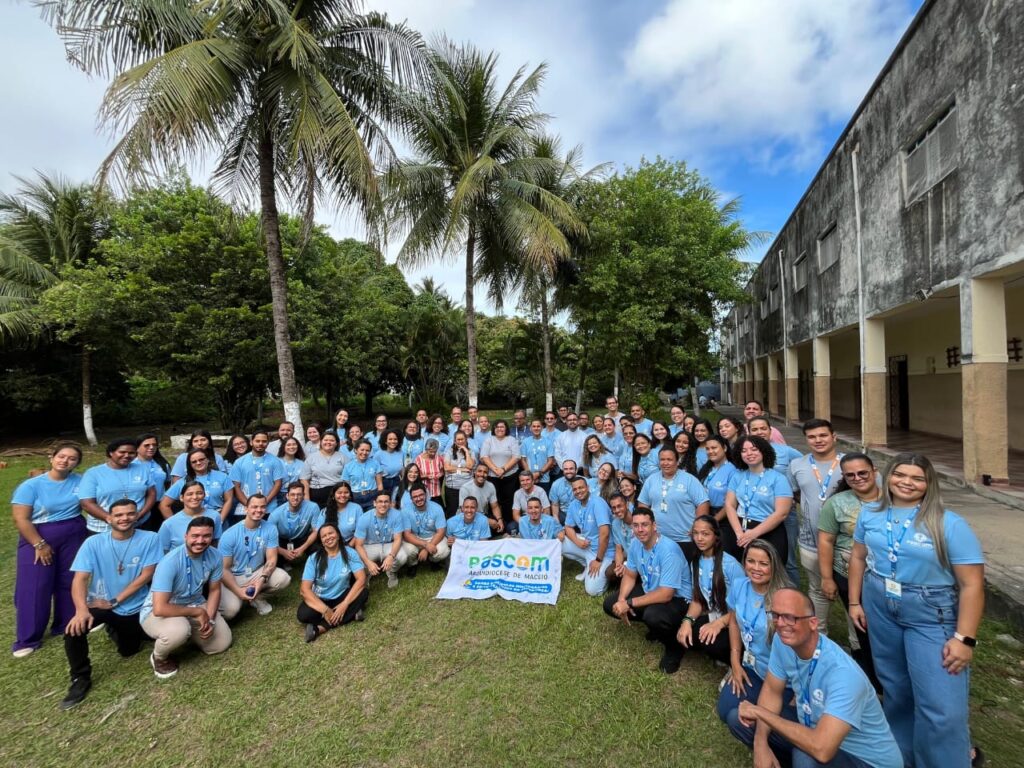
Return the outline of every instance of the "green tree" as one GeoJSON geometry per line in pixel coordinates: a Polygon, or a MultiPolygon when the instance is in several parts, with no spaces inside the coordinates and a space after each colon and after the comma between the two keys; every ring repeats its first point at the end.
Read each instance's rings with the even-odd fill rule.
{"type": "Polygon", "coordinates": [[[465,318],[462,309],[428,276],[415,289],[415,297],[407,309],[407,322],[402,347],[402,377],[412,384],[418,404],[432,413],[444,413],[448,399],[456,396],[458,386],[465,376],[465,318]]]}
{"type": "Polygon", "coordinates": [[[399,254],[399,264],[415,266],[452,256],[458,246],[464,249],[466,286],[465,303],[468,402],[477,406],[479,387],[474,289],[478,276],[505,273],[505,264],[529,241],[538,252],[565,254],[570,250],[560,226],[575,221],[570,207],[539,185],[538,179],[551,163],[528,155],[530,136],[547,118],[535,109],[535,99],[546,70],[543,64],[528,74],[521,68],[503,89],[497,81],[497,55],[483,53],[468,45],[459,47],[442,38],[433,49],[434,75],[421,92],[405,94],[400,116],[413,150],[413,158],[400,161],[386,176],[386,205],[396,232],[406,235],[399,254]]]}
{"type": "Polygon", "coordinates": [[[564,289],[562,297],[585,344],[590,364],[597,363],[625,373],[626,385],[648,388],[709,373],[716,362],[708,347],[717,307],[742,297],[736,278],[743,266],[736,256],[760,237],[746,230],[738,219],[738,200],[721,203],[709,182],[682,162],[670,162],[659,158],[652,162],[642,160],[638,168],[629,168],[599,184],[589,185],[580,204],[581,215],[588,225],[591,240],[579,251],[576,281],[564,289]]]}
{"type": "Polygon", "coordinates": [[[83,429],[90,445],[97,445],[92,415],[91,380],[91,357],[96,345],[103,336],[104,323],[109,317],[109,307],[80,300],[72,275],[77,268],[96,261],[96,243],[102,236],[106,223],[92,188],[87,185],[75,185],[63,178],[40,174],[36,180],[19,179],[20,186],[14,194],[0,194],[0,220],[4,225],[0,241],[0,338],[5,346],[37,343],[53,332],[63,341],[74,344],[80,352],[81,388],[83,429]]]}
{"type": "Polygon", "coordinates": [[[146,168],[173,166],[185,158],[211,153],[220,156],[213,176],[218,186],[246,196],[258,193],[272,299],[274,339],[285,416],[302,427],[288,321],[287,266],[282,253],[278,193],[298,203],[310,227],[315,201],[331,197],[344,202],[357,201],[368,215],[376,211],[379,198],[374,164],[386,158],[391,150],[381,124],[389,115],[393,79],[411,82],[423,64],[420,36],[376,13],[361,15],[357,0],[254,0],[250,2],[198,3],[181,0],[54,0],[44,5],[46,15],[64,39],[69,58],[89,73],[116,74],[100,109],[101,120],[122,134],[100,171],[101,181],[112,174],[126,183],[140,178],[146,168]]]}

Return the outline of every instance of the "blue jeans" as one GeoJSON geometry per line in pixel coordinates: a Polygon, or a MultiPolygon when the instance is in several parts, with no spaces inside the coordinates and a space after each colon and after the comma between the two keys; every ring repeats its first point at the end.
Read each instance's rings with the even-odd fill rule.
{"type": "MultiPolygon", "coordinates": [[[[738,710],[740,702],[746,700],[757,704],[764,680],[751,669],[745,668],[751,683],[740,698],[733,693],[731,683],[727,683],[721,690],[717,704],[717,714],[735,738],[749,747],[753,746],[755,729],[742,724],[739,719],[738,710]]],[[[792,746],[774,731],[769,737],[769,744],[783,766],[789,766],[792,746]]],[[[792,703],[794,695],[790,688],[786,688],[783,695],[782,717],[796,722],[796,711],[792,703]]]]}
{"type": "Polygon", "coordinates": [[[958,608],[958,594],[953,587],[920,587],[903,584],[901,600],[886,599],[883,579],[870,571],[865,573],[862,597],[876,673],[884,691],[883,710],[908,768],[919,767],[967,768],[970,763],[970,738],[968,724],[969,670],[951,676],[942,666],[942,649],[955,630],[958,608]]]}
{"type": "Polygon", "coordinates": [[[799,564],[797,546],[798,548],[799,522],[795,504],[791,511],[787,516],[784,523],[788,544],[788,554],[785,569],[789,578],[793,585],[799,588],[800,582],[799,564]]]}

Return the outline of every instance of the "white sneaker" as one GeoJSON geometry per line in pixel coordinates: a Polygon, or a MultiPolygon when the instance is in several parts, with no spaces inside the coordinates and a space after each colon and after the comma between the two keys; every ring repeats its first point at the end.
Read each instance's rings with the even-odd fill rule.
{"type": "Polygon", "coordinates": [[[26,657],[34,652],[37,649],[33,647],[25,647],[12,651],[12,656],[15,658],[22,658],[26,657]]]}
{"type": "Polygon", "coordinates": [[[105,623],[96,623],[90,628],[89,633],[90,634],[97,632],[101,630],[106,626],[105,623]]]}
{"type": "Polygon", "coordinates": [[[580,582],[584,582],[586,578],[586,572],[585,570],[579,574],[574,579],[580,582]]]}
{"type": "Polygon", "coordinates": [[[250,601],[250,605],[255,609],[259,616],[263,616],[269,614],[273,609],[272,605],[263,598],[258,597],[250,601]]]}
{"type": "Polygon", "coordinates": [[[388,574],[387,585],[390,590],[398,586],[398,578],[396,573],[389,571],[388,574]]]}
{"type": "Polygon", "coordinates": [[[718,686],[718,691],[721,692],[730,681],[732,677],[732,673],[731,670],[728,670],[721,680],[718,686]]]}

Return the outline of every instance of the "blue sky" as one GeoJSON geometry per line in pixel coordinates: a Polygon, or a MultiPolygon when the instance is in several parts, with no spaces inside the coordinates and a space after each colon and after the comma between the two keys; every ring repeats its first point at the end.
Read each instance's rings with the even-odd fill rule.
{"type": "MultiPolygon", "coordinates": [[[[565,146],[583,143],[587,166],[609,161],[619,167],[637,164],[641,156],[680,159],[702,172],[727,197],[742,197],[742,217],[749,230],[778,232],[923,0],[557,0],[372,0],[367,5],[408,22],[427,36],[440,34],[498,52],[506,80],[521,66],[546,62],[550,70],[538,106],[553,117],[550,128],[561,135],[565,146]]],[[[0,190],[14,190],[13,175],[32,176],[34,169],[61,173],[75,180],[89,180],[111,145],[111,137],[97,128],[96,111],[106,83],[90,79],[66,63],[60,41],[29,4],[0,4],[0,66],[5,117],[0,123],[0,190]]],[[[343,212],[322,211],[318,217],[336,236],[360,235],[358,223],[343,212]]],[[[465,293],[460,267],[455,263],[428,270],[457,298],[465,293]]],[[[202,182],[210,166],[197,163],[192,174],[202,182]]],[[[744,256],[759,261],[761,251],[744,256]]],[[[422,274],[409,273],[411,283],[422,274]]]]}

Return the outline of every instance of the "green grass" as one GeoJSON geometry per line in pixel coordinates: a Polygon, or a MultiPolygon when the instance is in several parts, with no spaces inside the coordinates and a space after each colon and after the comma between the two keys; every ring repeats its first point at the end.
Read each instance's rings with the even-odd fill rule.
{"type": "MultiPolygon", "coordinates": [[[[140,766],[280,765],[309,766],[628,766],[749,766],[749,754],[731,740],[713,711],[721,671],[699,655],[688,656],[679,674],[669,677],[657,672],[658,647],[644,641],[642,629],[622,627],[603,616],[598,599],[585,596],[570,564],[556,608],[500,601],[434,601],[443,574],[424,570],[392,591],[373,583],[366,621],[330,633],[308,646],[293,615],[298,600],[297,583],[273,599],[275,612],[261,619],[248,609],[234,625],[234,646],[221,656],[207,657],[192,649],[181,655],[181,672],[169,681],[154,678],[145,653],[122,661],[102,632],[93,636],[94,687],[84,704],[65,714],[56,708],[69,683],[60,639],[48,639],[41,650],[23,660],[0,654],[4,696],[0,704],[0,766],[93,765],[97,763],[140,766]]],[[[1024,706],[1020,692],[1023,658],[990,641],[1004,626],[985,622],[972,683],[975,734],[995,766],[1017,765],[1024,745],[1024,706]]],[[[0,616],[7,643],[13,635],[13,528],[8,522],[0,540],[0,616]]],[[[0,493],[5,499],[35,460],[18,459],[0,473],[0,493]]]]}

